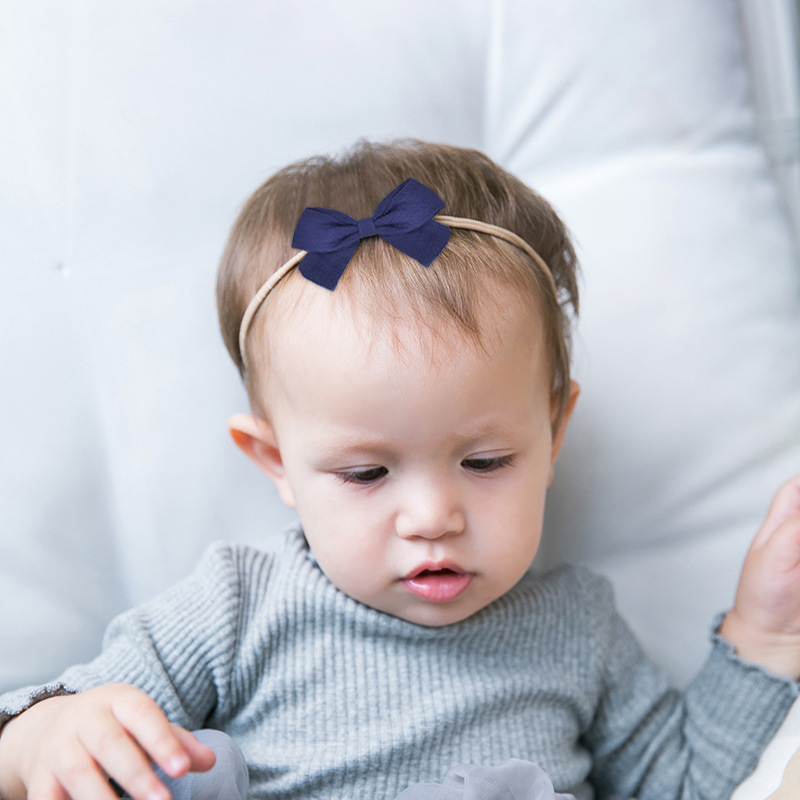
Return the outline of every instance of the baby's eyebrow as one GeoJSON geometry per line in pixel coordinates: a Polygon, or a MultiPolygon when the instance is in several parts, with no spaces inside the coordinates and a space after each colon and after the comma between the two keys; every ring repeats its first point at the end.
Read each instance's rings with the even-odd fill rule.
{"type": "Polygon", "coordinates": [[[460,444],[486,439],[506,439],[515,435],[519,436],[519,431],[512,426],[495,421],[480,424],[459,434],[455,434],[453,438],[455,443],[460,444]]]}
{"type": "Polygon", "coordinates": [[[388,455],[393,449],[392,444],[384,438],[380,437],[360,436],[354,437],[344,436],[339,440],[328,441],[319,445],[319,450],[325,454],[336,456],[360,454],[368,454],[382,456],[388,455]]]}
{"type": "MultiPolygon", "coordinates": [[[[403,447],[404,441],[394,442],[382,436],[362,435],[349,435],[344,433],[338,441],[335,439],[320,445],[320,450],[331,455],[345,455],[366,454],[382,457],[387,457],[403,447]]],[[[459,433],[455,433],[446,439],[446,446],[454,449],[473,442],[479,442],[487,440],[508,440],[515,436],[515,432],[512,427],[496,422],[492,422],[474,427],[459,433]]],[[[516,437],[520,436],[517,430],[516,437]]]]}

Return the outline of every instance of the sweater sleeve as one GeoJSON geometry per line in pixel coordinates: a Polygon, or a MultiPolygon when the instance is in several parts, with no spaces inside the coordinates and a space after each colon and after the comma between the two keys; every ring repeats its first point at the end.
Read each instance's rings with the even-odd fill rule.
{"type": "Polygon", "coordinates": [[[599,799],[615,796],[633,797],[642,800],[726,800],[755,767],[762,752],[782,722],[799,691],[797,682],[771,674],[759,666],[746,663],[735,655],[734,648],[716,633],[712,634],[712,649],[704,666],[683,694],[671,686],[665,672],[649,662],[631,631],[615,609],[610,584],[604,579],[594,576],[583,582],[595,634],[597,710],[585,740],[595,756],[591,778],[599,799]]]}
{"type": "Polygon", "coordinates": [[[229,681],[236,653],[240,599],[240,581],[234,553],[230,545],[218,544],[208,548],[192,574],[154,599],[116,617],[107,628],[100,656],[87,664],[70,667],[54,681],[42,686],[26,688],[0,696],[0,726],[35,703],[52,696],[76,693],[109,683],[125,683],[137,687],[156,701],[172,722],[191,729],[200,727],[215,708],[229,702],[229,681]]]}

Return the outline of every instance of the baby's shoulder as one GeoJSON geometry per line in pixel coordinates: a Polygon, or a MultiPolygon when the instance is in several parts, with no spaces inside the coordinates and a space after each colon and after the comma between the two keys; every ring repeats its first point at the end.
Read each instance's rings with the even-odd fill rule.
{"type": "Polygon", "coordinates": [[[276,576],[284,577],[302,567],[308,560],[308,548],[301,530],[291,526],[258,546],[223,540],[213,542],[207,546],[196,565],[190,580],[205,586],[233,590],[238,593],[257,592],[274,582],[276,576]]]}
{"type": "Polygon", "coordinates": [[[530,597],[533,602],[543,610],[569,614],[595,620],[615,613],[614,595],[611,583],[608,579],[584,566],[573,564],[564,564],[546,571],[531,569],[518,584],[518,590],[530,597]]]}
{"type": "Polygon", "coordinates": [[[206,547],[195,569],[195,575],[226,583],[248,586],[265,582],[278,570],[282,572],[290,568],[293,562],[301,563],[304,559],[304,538],[298,528],[290,527],[260,546],[223,540],[213,542],[206,547]]]}
{"type": "Polygon", "coordinates": [[[497,628],[505,621],[514,628],[515,638],[512,649],[528,658],[536,658],[542,669],[565,670],[586,686],[597,686],[609,650],[614,647],[615,632],[618,628],[619,615],[615,608],[610,581],[583,566],[563,565],[545,572],[534,570],[528,572],[510,592],[502,598],[495,612],[497,628]]]}

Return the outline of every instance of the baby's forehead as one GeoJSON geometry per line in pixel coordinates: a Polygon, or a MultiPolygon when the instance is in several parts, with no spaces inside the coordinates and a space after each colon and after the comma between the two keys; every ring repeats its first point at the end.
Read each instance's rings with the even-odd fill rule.
{"type": "MultiPolygon", "coordinates": [[[[359,370],[370,370],[372,375],[382,376],[385,384],[403,385],[408,380],[435,380],[454,363],[478,366],[498,357],[505,347],[524,347],[529,354],[532,367],[545,358],[541,330],[529,313],[511,303],[499,304],[497,310],[487,304],[480,329],[469,335],[451,320],[412,313],[385,314],[385,309],[365,305],[310,284],[288,292],[283,296],[280,311],[274,309],[262,340],[269,350],[263,384],[268,397],[282,390],[293,395],[298,391],[313,392],[315,379],[336,381],[338,375],[358,375],[359,370]],[[287,387],[290,382],[294,388],[290,393],[287,387]]],[[[549,369],[542,369],[542,380],[549,383],[549,369]]]]}
{"type": "Polygon", "coordinates": [[[372,387],[405,386],[408,381],[438,381],[455,364],[471,373],[500,355],[502,347],[522,347],[528,354],[536,385],[552,385],[552,358],[548,352],[546,330],[536,303],[526,303],[519,294],[501,286],[482,295],[475,304],[474,328],[462,325],[447,310],[415,302],[412,295],[388,297],[378,288],[361,285],[359,292],[340,285],[332,292],[306,280],[298,271],[292,272],[268,298],[250,335],[249,393],[254,412],[269,419],[281,396],[291,400],[301,393],[319,393],[319,386],[348,380],[359,382],[362,368],[373,376],[384,376],[372,387]]]}
{"type": "Polygon", "coordinates": [[[537,338],[527,328],[506,326],[503,336],[485,337],[480,343],[456,329],[397,319],[385,326],[369,325],[369,316],[344,304],[330,303],[330,296],[318,295],[281,326],[274,343],[270,372],[265,379],[270,420],[284,434],[298,420],[304,420],[302,438],[309,440],[315,431],[327,440],[332,430],[391,430],[394,442],[415,440],[420,445],[444,434],[459,413],[460,429],[473,429],[476,417],[508,415],[509,397],[520,398],[513,408],[515,413],[550,398],[550,367],[537,338]],[[425,429],[428,438],[417,436],[425,429]]]}
{"type": "Polygon", "coordinates": [[[365,292],[330,291],[315,285],[295,274],[272,299],[266,316],[266,338],[273,360],[277,357],[301,358],[311,350],[323,351],[333,359],[369,358],[370,354],[388,348],[400,362],[421,353],[430,361],[432,368],[455,351],[471,351],[476,358],[486,358],[499,345],[511,339],[522,338],[539,347],[542,343],[542,322],[536,309],[508,287],[491,287],[475,304],[473,327],[464,326],[449,310],[421,303],[403,302],[406,298],[379,297],[365,292]]]}

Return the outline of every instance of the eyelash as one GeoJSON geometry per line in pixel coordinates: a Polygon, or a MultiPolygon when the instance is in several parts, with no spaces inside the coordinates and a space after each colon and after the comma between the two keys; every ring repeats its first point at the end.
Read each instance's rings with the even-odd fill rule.
{"type": "Polygon", "coordinates": [[[509,454],[501,456],[482,458],[474,458],[462,460],[462,465],[474,472],[481,474],[487,474],[512,465],[514,461],[513,455],[509,454]]]}
{"type": "Polygon", "coordinates": [[[348,472],[340,472],[336,473],[337,477],[343,482],[364,485],[368,485],[376,482],[386,474],[389,474],[385,467],[373,467],[362,470],[356,470],[348,472]]]}
{"type": "MultiPolygon", "coordinates": [[[[466,459],[461,462],[465,468],[477,474],[487,474],[512,465],[514,460],[513,454],[495,457],[466,459]]],[[[344,483],[362,485],[372,485],[389,473],[385,467],[372,467],[367,469],[336,473],[337,478],[344,483]]]]}

